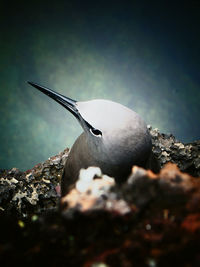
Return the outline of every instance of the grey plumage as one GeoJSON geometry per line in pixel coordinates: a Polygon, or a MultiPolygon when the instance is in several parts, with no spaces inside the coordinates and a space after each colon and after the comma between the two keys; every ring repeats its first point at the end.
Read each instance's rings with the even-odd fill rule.
{"type": "Polygon", "coordinates": [[[136,113],[130,109],[120,104],[111,101],[98,99],[84,102],[78,102],[57,93],[49,89],[29,81],[30,84],[49,96],[69,110],[78,120],[84,131],[77,139],[72,147],[65,165],[61,183],[61,194],[62,196],[66,194],[74,184],[78,178],[79,172],[81,168],[86,168],[90,166],[97,166],[101,168],[102,172],[115,178],[118,183],[125,181],[130,172],[133,165],[148,167],[152,147],[151,138],[146,125],[142,118],[136,113]]]}

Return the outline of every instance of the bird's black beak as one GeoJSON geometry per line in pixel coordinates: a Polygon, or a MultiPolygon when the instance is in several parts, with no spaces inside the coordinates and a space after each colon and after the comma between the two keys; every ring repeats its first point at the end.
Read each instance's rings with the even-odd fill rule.
{"type": "Polygon", "coordinates": [[[50,89],[35,83],[28,81],[28,83],[48,96],[53,99],[64,107],[69,111],[78,119],[79,119],[79,113],[76,107],[76,101],[70,98],[64,96],[50,89]]]}
{"type": "Polygon", "coordinates": [[[64,96],[50,89],[35,83],[28,81],[28,83],[40,91],[48,96],[53,99],[64,107],[74,115],[78,120],[82,126],[82,127],[88,131],[92,131],[93,134],[99,136],[100,131],[91,126],[88,122],[83,119],[77,108],[77,107],[76,103],[78,102],[70,98],[64,96]],[[98,131],[98,135],[97,132],[97,130],[98,131]]]}

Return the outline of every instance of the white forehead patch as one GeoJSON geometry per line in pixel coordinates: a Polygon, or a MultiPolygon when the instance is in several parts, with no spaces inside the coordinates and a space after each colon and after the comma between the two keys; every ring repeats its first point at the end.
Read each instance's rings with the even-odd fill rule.
{"type": "Polygon", "coordinates": [[[128,124],[133,122],[137,116],[139,117],[135,112],[126,107],[122,105],[108,100],[103,100],[99,99],[97,100],[93,100],[85,102],[77,102],[77,107],[82,117],[89,123],[94,127],[101,130],[108,129],[109,127],[116,128],[122,127],[123,128],[127,126],[128,124]]]}

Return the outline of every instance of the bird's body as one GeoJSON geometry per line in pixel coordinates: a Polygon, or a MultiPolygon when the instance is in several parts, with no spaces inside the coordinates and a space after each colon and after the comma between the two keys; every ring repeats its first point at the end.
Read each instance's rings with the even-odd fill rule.
{"type": "Polygon", "coordinates": [[[78,120],[84,131],[77,139],[71,149],[64,168],[61,184],[61,195],[64,196],[74,184],[78,178],[80,169],[89,167],[90,166],[96,166],[101,168],[102,172],[115,178],[117,182],[124,182],[130,173],[133,165],[147,167],[151,152],[152,147],[151,138],[146,125],[142,118],[136,113],[130,109],[118,103],[107,100],[102,100],[100,99],[82,102],[78,102],[56,93],[49,89],[33,83],[29,83],[58,102],[70,111],[78,120]]]}
{"type": "Polygon", "coordinates": [[[139,115],[133,111],[122,105],[108,100],[93,100],[85,102],[77,102],[76,104],[80,114],[84,120],[90,123],[95,129],[99,129],[103,135],[99,136],[94,136],[91,132],[85,131],[80,135],[73,145],[68,157],[64,170],[61,187],[62,189],[62,194],[64,196],[77,179],[81,168],[86,168],[90,166],[97,166],[101,168],[102,172],[110,176],[114,177],[117,182],[121,182],[125,180],[130,173],[132,166],[135,165],[146,167],[146,164],[151,152],[151,139],[145,123],[139,115]]]}

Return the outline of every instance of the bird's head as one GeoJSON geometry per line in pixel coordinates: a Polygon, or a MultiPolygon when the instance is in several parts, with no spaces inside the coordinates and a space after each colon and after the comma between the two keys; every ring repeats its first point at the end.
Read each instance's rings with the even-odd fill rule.
{"type": "MultiPolygon", "coordinates": [[[[99,99],[88,101],[76,101],[57,93],[52,90],[32,82],[27,82],[59,103],[74,115],[81,125],[87,137],[89,146],[95,150],[108,155],[113,154],[115,160],[120,157],[119,153],[127,154],[126,158],[130,158],[134,151],[136,156],[141,151],[143,147],[151,149],[151,140],[145,123],[139,115],[132,110],[118,103],[107,100],[99,99]],[[144,146],[144,143],[149,144],[144,146]]],[[[142,151],[143,155],[144,151],[142,151]]]]}

